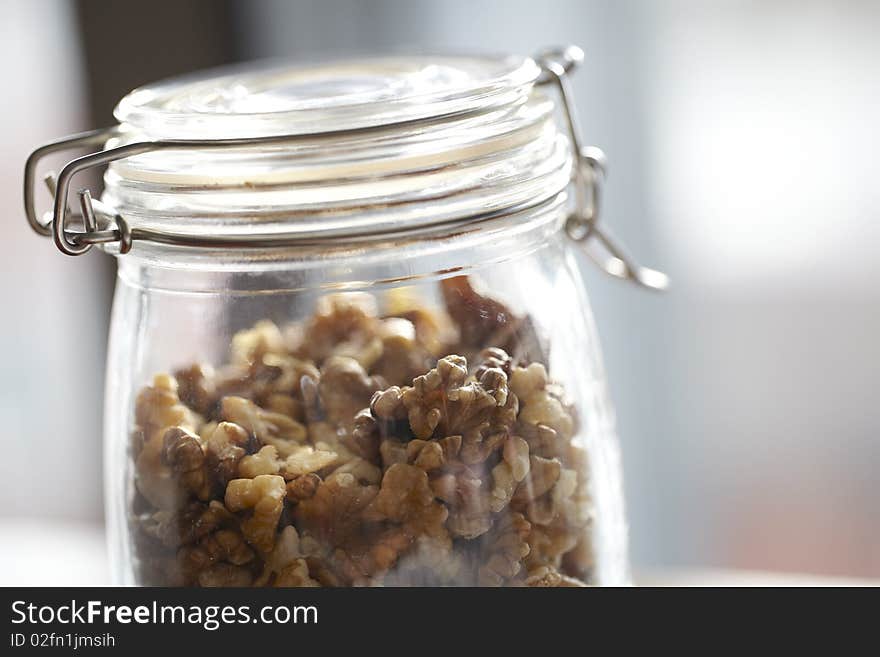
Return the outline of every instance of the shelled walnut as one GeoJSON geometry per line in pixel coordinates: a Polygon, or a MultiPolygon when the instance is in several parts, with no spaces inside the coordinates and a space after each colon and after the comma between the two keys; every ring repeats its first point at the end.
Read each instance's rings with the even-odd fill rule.
{"type": "Polygon", "coordinates": [[[501,302],[476,292],[467,276],[440,282],[446,310],[432,310],[398,289],[387,298],[383,315],[374,296],[354,292],[321,297],[311,318],[282,328],[265,319],[232,338],[229,363],[215,368],[196,363],[155,378],[137,397],[131,450],[136,484],[130,515],[137,572],[143,584],[211,586],[323,586],[388,585],[572,586],[587,583],[592,573],[591,515],[587,453],[574,439],[578,432],[577,417],[544,363],[546,348],[537,337],[531,318],[515,314],[501,302]]]}

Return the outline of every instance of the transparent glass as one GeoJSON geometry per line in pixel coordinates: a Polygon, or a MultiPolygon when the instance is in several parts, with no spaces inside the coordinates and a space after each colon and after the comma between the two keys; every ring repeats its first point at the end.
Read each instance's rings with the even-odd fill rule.
{"type": "Polygon", "coordinates": [[[343,246],[288,249],[260,255],[140,245],[119,260],[108,363],[105,450],[107,511],[113,571],[119,584],[210,586],[534,586],[627,584],[629,575],[617,440],[589,303],[570,243],[561,229],[567,209],[564,193],[541,207],[449,231],[343,246]]]}

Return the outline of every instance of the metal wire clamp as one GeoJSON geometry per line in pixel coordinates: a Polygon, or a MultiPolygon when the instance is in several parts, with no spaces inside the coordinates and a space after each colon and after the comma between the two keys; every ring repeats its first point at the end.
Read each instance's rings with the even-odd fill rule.
{"type": "MultiPolygon", "coordinates": [[[[47,237],[51,235],[58,249],[68,255],[83,255],[95,245],[116,243],[121,254],[127,253],[135,240],[139,240],[194,247],[216,248],[226,246],[241,248],[264,248],[302,243],[302,237],[293,234],[253,235],[231,239],[196,236],[129,227],[125,219],[114,209],[92,197],[88,189],[79,190],[80,213],[76,214],[67,206],[72,178],[79,172],[133,156],[156,151],[213,148],[220,149],[294,142],[309,139],[342,137],[417,125],[424,127],[480,113],[485,110],[473,110],[386,125],[328,132],[263,137],[209,140],[158,140],[135,142],[107,149],[102,148],[109,139],[119,134],[119,125],[72,135],[45,144],[32,151],[26,162],[24,176],[24,207],[29,226],[38,234],[47,237]],[[54,200],[53,210],[40,219],[35,206],[35,184],[38,165],[43,158],[52,153],[98,146],[98,151],[74,159],[65,164],[57,176],[51,172],[43,178],[54,200]],[[76,222],[83,230],[72,230],[70,224],[76,222]]],[[[583,51],[574,45],[564,48],[544,51],[534,58],[543,71],[536,84],[554,86],[559,94],[573,153],[574,210],[566,222],[566,232],[602,270],[613,276],[631,281],[651,290],[665,290],[668,286],[668,277],[661,272],[638,265],[599,223],[600,196],[606,169],[604,154],[598,147],[583,147],[569,79],[570,72],[583,61],[583,51]],[[599,244],[609,254],[603,257],[587,246],[591,241],[599,244]]],[[[509,208],[511,213],[522,208],[509,208]]]]}
{"type": "Polygon", "coordinates": [[[566,230],[570,238],[581,245],[586,254],[603,270],[610,275],[631,281],[651,290],[662,291],[668,288],[670,278],[662,272],[638,265],[617,242],[606,229],[599,225],[601,192],[606,172],[606,157],[602,150],[594,146],[583,146],[569,76],[571,71],[583,61],[584,52],[576,46],[569,46],[563,49],[554,49],[540,53],[535,59],[544,71],[538,84],[552,84],[557,88],[572,147],[575,207],[566,224],[566,230]],[[591,239],[605,249],[608,255],[604,257],[587,247],[591,239]]]}

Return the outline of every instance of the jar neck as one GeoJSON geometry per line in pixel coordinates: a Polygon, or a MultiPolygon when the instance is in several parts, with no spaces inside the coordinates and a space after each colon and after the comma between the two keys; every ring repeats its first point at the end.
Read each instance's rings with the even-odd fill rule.
{"type": "Polygon", "coordinates": [[[477,222],[411,232],[391,239],[374,239],[357,242],[330,241],[310,246],[255,250],[190,248],[140,242],[130,253],[118,258],[120,278],[129,284],[151,289],[193,293],[248,294],[306,289],[342,289],[404,284],[445,272],[470,270],[520,257],[543,248],[554,248],[563,242],[563,226],[568,213],[568,195],[563,191],[547,201],[528,209],[477,222]]]}

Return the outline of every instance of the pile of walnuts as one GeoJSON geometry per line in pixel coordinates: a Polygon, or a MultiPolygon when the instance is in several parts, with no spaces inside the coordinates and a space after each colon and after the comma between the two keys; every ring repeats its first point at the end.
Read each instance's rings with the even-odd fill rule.
{"type": "Polygon", "coordinates": [[[560,387],[548,377],[540,344],[528,318],[517,317],[498,301],[477,294],[465,276],[441,282],[445,310],[430,311],[402,292],[391,296],[387,315],[379,315],[374,297],[359,292],[322,297],[310,318],[281,330],[268,320],[234,336],[229,364],[215,371],[201,364],[158,376],[137,397],[131,448],[135,486],[129,513],[137,580],[146,585],[227,586],[583,586],[592,572],[587,454],[572,441],[578,422],[560,387]]]}

